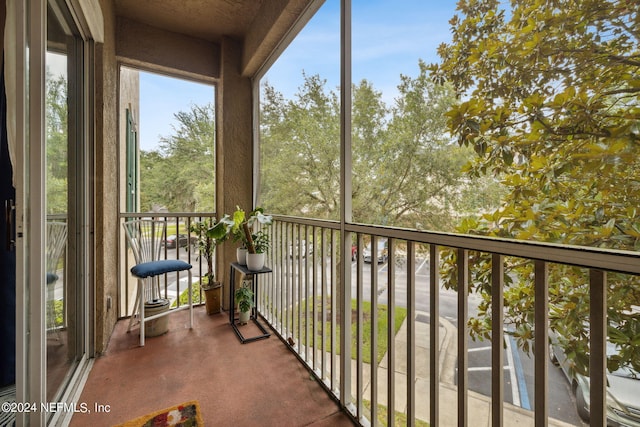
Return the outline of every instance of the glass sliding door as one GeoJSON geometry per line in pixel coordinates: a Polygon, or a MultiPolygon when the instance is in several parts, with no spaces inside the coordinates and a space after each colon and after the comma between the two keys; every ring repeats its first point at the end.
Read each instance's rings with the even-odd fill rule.
{"type": "Polygon", "coordinates": [[[63,0],[49,0],[47,10],[47,39],[45,81],[45,184],[45,260],[46,275],[43,281],[45,288],[46,401],[60,401],[78,364],[85,354],[86,320],[86,296],[87,284],[85,278],[86,254],[84,249],[86,237],[83,233],[87,215],[86,208],[87,189],[86,178],[84,126],[86,122],[84,97],[83,44],[68,8],[63,0]]]}

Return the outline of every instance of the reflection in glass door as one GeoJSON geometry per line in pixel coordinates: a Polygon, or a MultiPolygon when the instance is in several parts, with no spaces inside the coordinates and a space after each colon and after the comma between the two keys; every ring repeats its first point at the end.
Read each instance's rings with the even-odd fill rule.
{"type": "Polygon", "coordinates": [[[73,372],[84,353],[84,286],[82,279],[83,253],[77,249],[82,246],[83,237],[81,233],[84,213],[82,174],[82,145],[83,101],[82,42],[64,1],[48,1],[47,20],[47,44],[45,81],[46,177],[46,254],[45,258],[46,276],[44,280],[45,291],[46,378],[46,401],[54,401],[59,399],[73,372]]]}

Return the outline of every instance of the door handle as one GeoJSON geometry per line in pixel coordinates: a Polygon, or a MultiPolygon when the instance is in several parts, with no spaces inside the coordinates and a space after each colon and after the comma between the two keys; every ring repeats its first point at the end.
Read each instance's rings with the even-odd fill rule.
{"type": "Polygon", "coordinates": [[[13,221],[15,208],[14,199],[5,200],[5,212],[6,234],[6,247],[7,251],[13,250],[15,246],[15,241],[14,237],[15,235],[15,231],[13,221]]]}

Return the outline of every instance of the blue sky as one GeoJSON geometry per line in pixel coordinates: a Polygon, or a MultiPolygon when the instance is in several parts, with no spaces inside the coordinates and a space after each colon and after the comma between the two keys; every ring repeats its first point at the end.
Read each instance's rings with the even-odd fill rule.
{"type": "MultiPolygon", "coordinates": [[[[428,63],[438,61],[436,50],[440,44],[451,40],[449,21],[455,10],[455,0],[353,0],[352,11],[352,76],[355,83],[364,78],[372,82],[377,90],[382,91],[386,100],[391,101],[400,81],[400,74],[413,75],[418,74],[418,60],[422,59],[428,63]]],[[[334,89],[338,87],[340,66],[339,61],[339,0],[328,0],[274,65],[267,75],[269,82],[287,97],[292,97],[302,82],[302,69],[309,75],[318,74],[327,80],[327,87],[334,89]]]]}
{"type": "MultiPolygon", "coordinates": [[[[451,37],[448,21],[454,14],[456,1],[449,0],[353,0],[352,10],[353,20],[352,30],[353,48],[353,81],[358,82],[364,78],[372,82],[375,88],[383,93],[383,99],[388,103],[393,102],[401,74],[413,76],[418,73],[418,58],[430,63],[438,60],[436,49],[439,44],[450,41],[451,37]]],[[[292,97],[303,82],[302,72],[311,75],[318,74],[327,81],[327,88],[335,90],[339,82],[339,43],[340,33],[338,0],[328,0],[269,71],[266,76],[270,84],[287,97],[292,97]]],[[[180,111],[188,111],[192,104],[201,105],[214,101],[214,87],[148,73],[141,73],[140,82],[141,109],[140,114],[140,139],[142,150],[156,149],[159,137],[173,134],[174,114],[180,111]]]]}
{"type": "Polygon", "coordinates": [[[214,86],[173,78],[151,73],[140,72],[140,127],[139,131],[140,145],[143,150],[149,150],[156,149],[161,136],[165,137],[173,134],[173,128],[176,124],[174,116],[177,112],[190,110],[191,105],[204,105],[214,102],[214,86]]]}

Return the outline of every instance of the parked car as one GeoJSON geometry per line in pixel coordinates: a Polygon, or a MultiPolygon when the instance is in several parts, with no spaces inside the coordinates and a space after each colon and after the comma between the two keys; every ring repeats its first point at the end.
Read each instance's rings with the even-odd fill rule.
{"type": "MultiPolygon", "coordinates": [[[[388,247],[386,238],[382,238],[377,241],[377,257],[378,263],[383,263],[387,261],[388,255],[388,247]]],[[[371,243],[368,243],[363,250],[363,261],[368,263],[372,263],[372,252],[371,243]]]]}
{"type": "MultiPolygon", "coordinates": [[[[614,372],[607,373],[607,390],[606,403],[607,425],[616,427],[621,426],[640,427],[640,374],[627,366],[614,372]]],[[[588,422],[590,411],[590,384],[589,377],[576,373],[571,369],[575,362],[567,355],[556,336],[550,333],[551,341],[549,354],[552,362],[560,367],[567,378],[575,395],[577,412],[582,419],[588,422]]],[[[617,355],[617,349],[615,345],[607,342],[607,356],[617,355]]]]}
{"type": "Polygon", "coordinates": [[[169,235],[163,243],[166,248],[186,247],[191,239],[191,245],[197,244],[197,237],[193,236],[191,238],[183,233],[178,235],[169,235]]]}

